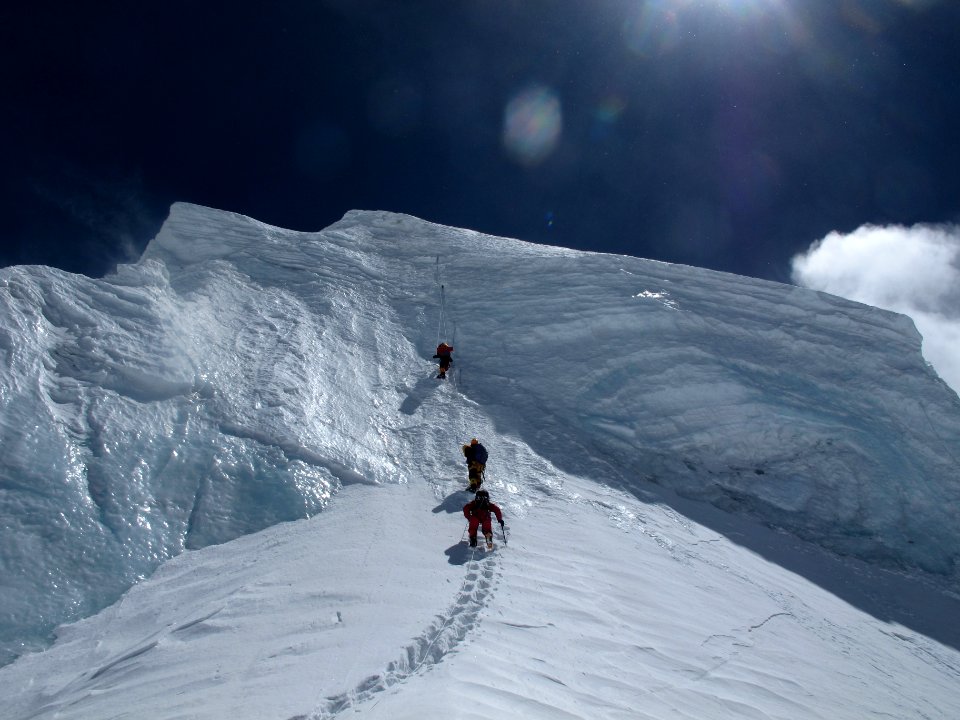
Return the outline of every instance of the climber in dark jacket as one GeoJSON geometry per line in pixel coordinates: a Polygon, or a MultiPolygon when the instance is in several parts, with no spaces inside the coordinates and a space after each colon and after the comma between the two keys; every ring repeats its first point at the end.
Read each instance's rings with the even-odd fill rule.
{"type": "Polygon", "coordinates": [[[482,483],[484,478],[485,466],[488,456],[486,448],[474,437],[468,445],[464,445],[462,450],[465,457],[468,469],[469,491],[476,491],[482,483]]]}

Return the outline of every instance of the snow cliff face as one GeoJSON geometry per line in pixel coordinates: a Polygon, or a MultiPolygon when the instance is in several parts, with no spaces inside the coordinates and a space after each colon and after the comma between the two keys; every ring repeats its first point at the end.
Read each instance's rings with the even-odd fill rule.
{"type": "Polygon", "coordinates": [[[449,473],[449,457],[458,451],[440,432],[451,419],[438,414],[436,439],[407,444],[396,416],[412,417],[435,386],[430,357],[440,338],[455,345],[454,387],[473,407],[472,426],[504,440],[490,467],[505,480],[532,467],[519,459],[519,447],[566,473],[592,477],[641,497],[652,483],[759,518],[844,554],[956,577],[960,535],[954,520],[960,507],[960,403],[920,356],[920,337],[905,317],[789,286],[628,257],[590,254],[490,237],[388,213],[354,212],[319,234],[276,229],[245,217],[178,204],[139,262],[99,281],[34,266],[0,270],[0,513],[3,518],[0,662],[45,643],[55,625],[101,609],[170,556],[319,512],[345,483],[409,483],[414,459],[435,458],[436,474],[449,473]]]}

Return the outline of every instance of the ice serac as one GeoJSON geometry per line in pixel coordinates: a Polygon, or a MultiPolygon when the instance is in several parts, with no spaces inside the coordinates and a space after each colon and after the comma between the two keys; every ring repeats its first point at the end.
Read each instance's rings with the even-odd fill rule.
{"type": "MultiPolygon", "coordinates": [[[[380,441],[367,409],[378,371],[360,361],[362,351],[371,357],[380,305],[355,292],[369,268],[351,266],[350,249],[339,254],[334,246],[312,257],[298,234],[278,232],[245,218],[179,204],[141,261],[99,281],[43,267],[16,267],[0,270],[0,516],[3,520],[0,596],[0,662],[45,644],[56,625],[100,610],[169,556],[316,513],[341,483],[398,479],[384,453],[367,451],[380,441]],[[333,355],[358,358],[350,367],[326,361],[333,355]]],[[[387,357],[379,367],[388,374],[394,361],[387,357]]]]}
{"type": "MultiPolygon", "coordinates": [[[[345,483],[397,483],[422,480],[409,472],[413,455],[456,453],[457,447],[407,447],[402,426],[434,388],[429,359],[438,340],[438,283],[444,283],[459,391],[501,437],[511,437],[557,468],[631,491],[640,497],[653,482],[732,511],[744,511],[837,551],[893,565],[912,566],[957,579],[960,499],[960,402],[920,357],[920,338],[906,317],[795,287],[629,257],[586,253],[498,238],[385,212],[352,212],[321,233],[282,230],[239,215],[179,203],[140,260],[99,281],[36,266],[0,270],[0,512],[4,521],[0,588],[2,660],[44,643],[55,625],[102,608],[171,555],[317,513],[345,483]]],[[[508,478],[511,457],[493,453],[492,466],[508,478]]],[[[426,419],[441,431],[445,417],[426,419]]]]}

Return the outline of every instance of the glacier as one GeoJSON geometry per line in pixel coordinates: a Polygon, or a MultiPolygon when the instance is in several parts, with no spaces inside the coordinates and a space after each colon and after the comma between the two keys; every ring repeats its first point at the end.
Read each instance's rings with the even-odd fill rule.
{"type": "MultiPolygon", "coordinates": [[[[99,280],[26,265],[0,270],[1,515],[3,519],[0,660],[11,665],[0,673],[0,687],[21,687],[20,674],[112,631],[123,603],[148,592],[182,598],[184,617],[163,620],[182,637],[227,616],[209,597],[225,591],[219,586],[192,595],[197,568],[217,557],[217,569],[200,575],[240,577],[249,571],[234,548],[306,542],[296,533],[313,533],[318,578],[272,555],[275,572],[302,578],[314,603],[355,583],[373,624],[372,590],[339,563],[325,563],[326,551],[348,554],[357,532],[406,536],[383,498],[391,496],[431,542],[404,555],[387,542],[382,567],[411,564],[403,619],[388,636],[437,638],[452,626],[457,647],[487,607],[479,587],[497,577],[447,546],[432,520],[456,518],[463,475],[458,444],[478,435],[492,451],[488,482],[500,495],[518,546],[524,529],[576,526],[584,507],[597,509],[616,532],[639,534],[674,563],[690,563],[692,544],[722,542],[770,559],[843,597],[840,581],[823,581],[814,565],[845,561],[865,578],[882,572],[906,597],[924,587],[949,609],[959,588],[960,401],[921,358],[919,336],[909,318],[801,288],[630,257],[587,253],[483,235],[392,213],[354,211],[321,233],[290,232],[235,214],[179,203],[139,261],[99,280]],[[436,577],[461,586],[457,613],[431,608],[448,623],[423,632],[421,617],[409,617],[417,586],[436,588],[436,577]],[[433,378],[431,355],[440,338],[456,346],[453,381],[445,384],[433,378]],[[464,562],[474,569],[470,587],[456,575],[464,562]],[[440,569],[430,565],[430,549],[449,556],[440,569]],[[377,507],[377,525],[361,518],[377,507]]],[[[88,682],[103,682],[135,659],[161,652],[156,629],[86,673],[88,682]]],[[[373,696],[358,678],[347,695],[301,702],[312,718],[333,715],[373,696]]],[[[910,625],[911,608],[886,607],[858,585],[846,600],[910,625]]],[[[440,661],[415,642],[407,649],[416,662],[392,664],[396,682],[440,661]]],[[[563,533],[600,546],[615,543],[588,524],[563,533]]],[[[953,635],[922,619],[913,628],[953,645],[953,635]]],[[[579,554],[570,561],[585,584],[592,571],[579,554]]],[[[631,572],[628,559],[610,577],[631,572]]],[[[545,597],[562,605],[559,590],[545,597]]],[[[37,713],[37,698],[22,701],[37,713]]]]}

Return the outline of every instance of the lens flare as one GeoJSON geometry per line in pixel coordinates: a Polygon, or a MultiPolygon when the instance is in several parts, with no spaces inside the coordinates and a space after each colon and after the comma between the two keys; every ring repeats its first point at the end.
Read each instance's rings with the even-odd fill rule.
{"type": "Polygon", "coordinates": [[[503,138],[504,147],[511,158],[525,166],[536,166],[552,153],[558,143],[562,129],[562,116],[559,98],[551,89],[545,86],[533,86],[517,94],[507,104],[504,117],[503,138]]]}
{"type": "Polygon", "coordinates": [[[624,99],[617,95],[609,95],[602,100],[595,109],[595,117],[597,121],[611,124],[616,122],[626,108],[626,103],[624,99]]]}

